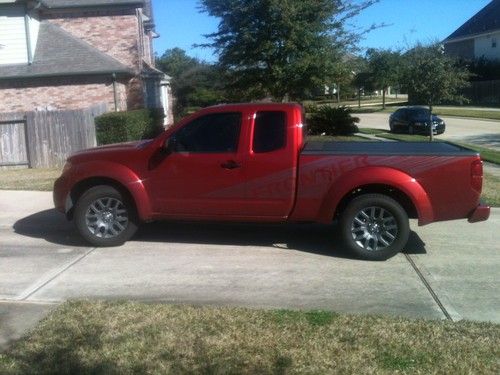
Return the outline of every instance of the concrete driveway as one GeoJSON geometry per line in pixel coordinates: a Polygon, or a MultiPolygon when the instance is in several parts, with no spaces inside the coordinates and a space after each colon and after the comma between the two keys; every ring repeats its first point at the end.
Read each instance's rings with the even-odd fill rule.
{"type": "MultiPolygon", "coordinates": [[[[500,150],[500,121],[452,117],[442,117],[446,124],[446,130],[444,134],[437,136],[440,138],[455,141],[460,141],[493,148],[500,150]]],[[[388,121],[390,113],[371,113],[369,114],[355,114],[361,120],[359,126],[363,127],[389,130],[389,125],[388,121]]]]}
{"type": "Polygon", "coordinates": [[[0,191],[0,335],[13,338],[50,310],[52,304],[71,298],[120,298],[178,303],[217,304],[272,308],[323,309],[352,313],[371,313],[435,319],[468,319],[500,323],[500,303],[498,295],[500,256],[496,232],[500,226],[500,209],[494,209],[490,221],[470,225],[465,221],[439,223],[418,229],[412,221],[413,232],[404,253],[384,262],[369,262],[352,259],[337,241],[336,226],[304,225],[263,226],[259,225],[169,223],[157,223],[144,226],[134,240],[121,247],[104,249],[88,247],[62,215],[52,209],[51,193],[0,191]],[[19,314],[23,312],[28,317],[20,322],[19,314]]]}

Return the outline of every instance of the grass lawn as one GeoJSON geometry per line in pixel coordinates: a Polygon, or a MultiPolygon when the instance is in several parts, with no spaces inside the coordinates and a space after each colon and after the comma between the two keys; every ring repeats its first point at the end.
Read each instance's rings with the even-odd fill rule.
{"type": "Polygon", "coordinates": [[[481,198],[488,204],[494,207],[500,207],[500,178],[488,173],[484,173],[484,181],[482,193],[481,198]]]}
{"type": "Polygon", "coordinates": [[[239,308],[182,306],[128,302],[92,302],[79,301],[65,303],[41,323],[29,334],[0,356],[0,373],[7,375],[31,373],[56,374],[62,373],[117,374],[290,374],[298,373],[325,374],[392,374],[396,373],[477,374],[497,374],[499,369],[500,345],[500,325],[486,323],[430,321],[368,316],[341,315],[323,311],[255,310],[239,308]]]}
{"type": "MultiPolygon", "coordinates": [[[[466,117],[482,119],[500,120],[500,111],[477,110],[471,109],[467,109],[467,107],[459,108],[455,108],[437,107],[433,109],[433,113],[439,116],[458,117],[466,117]]],[[[385,113],[392,113],[402,106],[389,106],[385,109],[381,109],[383,108],[378,106],[376,107],[352,108],[352,113],[374,113],[378,112],[385,113]]]]}
{"type": "Polygon", "coordinates": [[[439,116],[450,116],[467,117],[487,119],[500,120],[500,111],[475,110],[466,108],[454,109],[443,107],[437,107],[433,112],[439,116]]]}
{"type": "MultiPolygon", "coordinates": [[[[325,105],[325,104],[337,106],[337,105],[344,106],[342,105],[353,106],[358,106],[358,100],[341,100],[340,105],[336,99],[324,99],[322,100],[307,100],[302,103],[305,105],[312,105],[310,104],[319,105],[325,105]]],[[[371,104],[371,103],[376,104],[382,103],[382,97],[377,97],[364,97],[360,100],[362,105],[371,104]]],[[[407,100],[405,96],[402,98],[386,98],[386,105],[396,104],[401,105],[405,104],[407,100]]]]}
{"type": "Polygon", "coordinates": [[[24,190],[47,191],[52,191],[54,182],[61,174],[61,169],[0,169],[0,190],[24,190]]]}

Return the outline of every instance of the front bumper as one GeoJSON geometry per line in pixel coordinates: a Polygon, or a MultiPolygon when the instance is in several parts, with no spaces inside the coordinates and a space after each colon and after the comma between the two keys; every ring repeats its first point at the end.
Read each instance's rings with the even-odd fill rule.
{"type": "Polygon", "coordinates": [[[54,184],[53,191],[53,197],[54,205],[57,210],[62,213],[67,213],[67,200],[69,193],[67,186],[67,180],[62,176],[56,180],[54,184]]]}
{"type": "MultiPolygon", "coordinates": [[[[426,124],[425,126],[416,126],[414,127],[414,131],[417,135],[418,134],[428,135],[430,131],[429,127],[430,126],[426,124]]],[[[445,132],[446,126],[444,123],[442,124],[434,124],[433,129],[433,134],[441,134],[445,132]]]]}
{"type": "Polygon", "coordinates": [[[473,223],[487,220],[489,218],[490,214],[490,207],[486,205],[481,204],[472,211],[472,212],[468,217],[468,222],[473,223]]]}

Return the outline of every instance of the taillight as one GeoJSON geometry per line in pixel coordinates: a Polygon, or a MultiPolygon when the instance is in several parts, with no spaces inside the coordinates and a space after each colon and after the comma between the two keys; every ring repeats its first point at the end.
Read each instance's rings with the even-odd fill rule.
{"type": "Polygon", "coordinates": [[[471,165],[471,186],[476,192],[481,193],[482,188],[483,174],[483,164],[481,160],[475,160],[471,165]]]}

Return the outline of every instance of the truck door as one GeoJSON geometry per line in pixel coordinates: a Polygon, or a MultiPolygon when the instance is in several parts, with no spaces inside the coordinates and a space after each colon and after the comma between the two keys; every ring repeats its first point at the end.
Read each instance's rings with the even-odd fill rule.
{"type": "Polygon", "coordinates": [[[296,148],[296,129],[300,120],[292,119],[293,111],[281,111],[264,110],[255,112],[251,119],[249,152],[244,164],[247,197],[248,201],[244,209],[245,216],[273,219],[282,219],[287,217],[293,208],[295,196],[298,154],[296,148]]]}
{"type": "Polygon", "coordinates": [[[243,179],[241,140],[244,136],[241,112],[223,112],[203,115],[195,119],[181,128],[171,136],[169,141],[174,142],[176,146],[173,152],[164,159],[155,171],[151,183],[156,209],[165,216],[199,218],[241,215],[240,207],[246,202],[246,193],[242,183],[243,179]]]}

